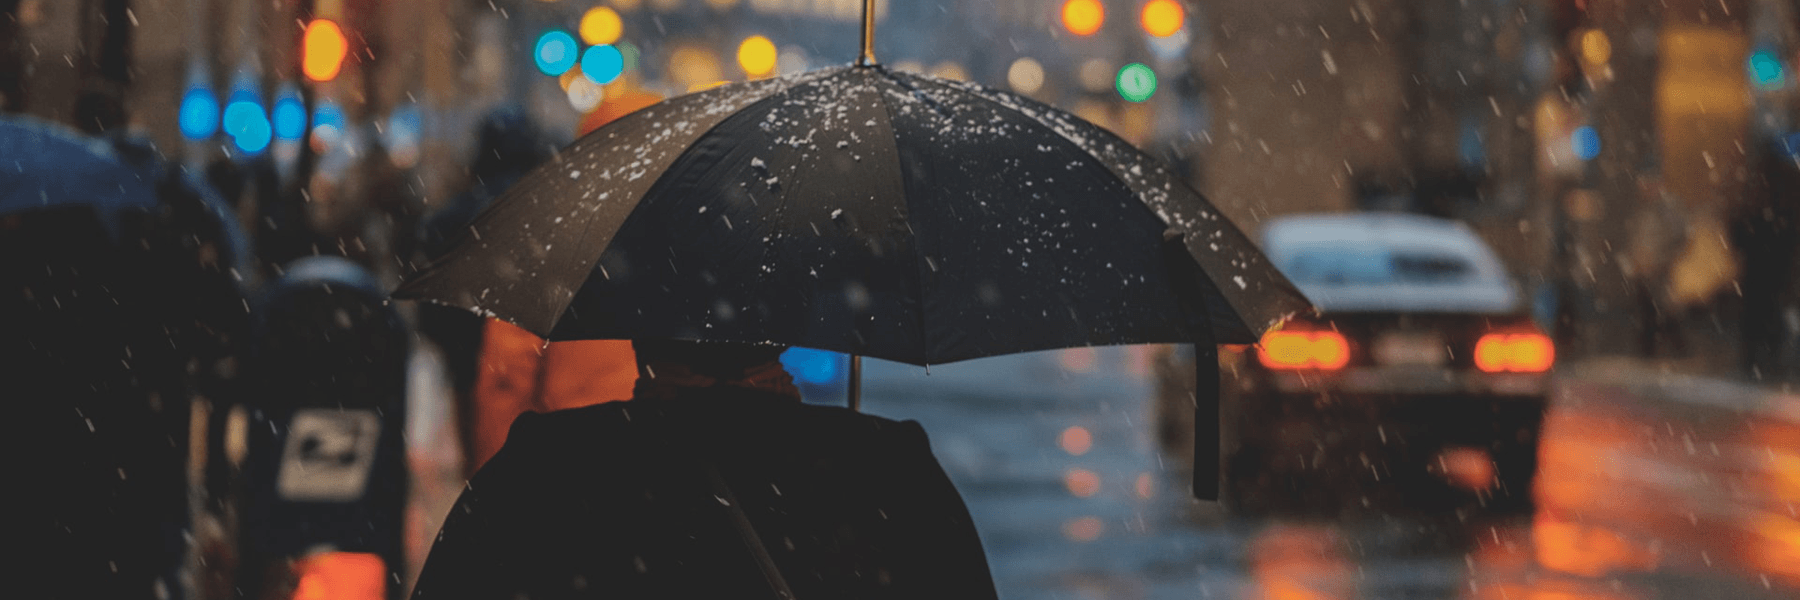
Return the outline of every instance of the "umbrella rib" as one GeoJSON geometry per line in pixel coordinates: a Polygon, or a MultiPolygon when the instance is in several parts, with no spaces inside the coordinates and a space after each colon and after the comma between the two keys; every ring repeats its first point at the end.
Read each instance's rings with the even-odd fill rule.
{"type": "MultiPolygon", "coordinates": [[[[895,131],[893,109],[879,85],[871,86],[880,105],[887,125],[888,133],[887,140],[893,145],[895,170],[899,171],[896,179],[900,182],[902,198],[908,211],[908,233],[913,237],[914,260],[920,299],[918,310],[918,331],[920,348],[921,366],[929,366],[930,355],[934,347],[927,337],[930,330],[926,325],[931,296],[927,291],[926,267],[921,241],[923,237],[913,225],[914,219],[910,218],[913,208],[904,169],[899,159],[900,153],[898,135],[895,131]]],[[[872,70],[878,73],[890,83],[903,88],[907,87],[884,67],[877,67],[872,70]]]]}

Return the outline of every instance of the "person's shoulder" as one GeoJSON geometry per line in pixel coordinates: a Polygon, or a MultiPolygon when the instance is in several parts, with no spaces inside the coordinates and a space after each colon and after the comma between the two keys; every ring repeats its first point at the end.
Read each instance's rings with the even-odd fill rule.
{"type": "Polygon", "coordinates": [[[924,429],[918,422],[911,420],[896,420],[851,410],[843,407],[802,404],[796,408],[796,421],[847,443],[861,442],[866,443],[878,442],[888,444],[928,444],[924,429]]]}
{"type": "Polygon", "coordinates": [[[526,412],[519,415],[511,426],[505,443],[510,446],[522,445],[553,444],[559,445],[586,440],[616,439],[631,429],[631,408],[627,402],[606,402],[599,404],[544,413],[526,412]]]}

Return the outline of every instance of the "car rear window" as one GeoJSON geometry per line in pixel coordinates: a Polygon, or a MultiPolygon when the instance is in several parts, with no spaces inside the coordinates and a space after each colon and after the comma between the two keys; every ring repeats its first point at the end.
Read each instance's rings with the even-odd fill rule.
{"type": "Polygon", "coordinates": [[[1346,285],[1401,283],[1456,283],[1472,279],[1476,273],[1474,265],[1466,258],[1452,254],[1413,250],[1397,250],[1348,247],[1311,247],[1292,253],[1279,267],[1291,279],[1299,283],[1346,285]]]}

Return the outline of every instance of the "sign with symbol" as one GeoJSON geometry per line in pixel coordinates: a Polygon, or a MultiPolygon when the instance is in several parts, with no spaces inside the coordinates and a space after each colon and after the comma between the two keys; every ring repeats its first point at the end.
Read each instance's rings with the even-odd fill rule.
{"type": "Polygon", "coordinates": [[[381,418],[372,410],[303,409],[295,412],[290,426],[277,477],[277,492],[282,498],[292,501],[347,502],[357,500],[362,496],[371,472],[380,435],[381,418]]]}

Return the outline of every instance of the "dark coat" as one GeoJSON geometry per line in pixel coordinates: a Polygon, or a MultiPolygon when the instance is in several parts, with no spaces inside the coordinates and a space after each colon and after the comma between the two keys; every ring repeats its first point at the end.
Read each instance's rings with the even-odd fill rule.
{"type": "Polygon", "coordinates": [[[791,398],[737,388],[715,388],[675,400],[636,400],[519,417],[501,451],[477,473],[450,514],[415,587],[415,599],[604,598],[701,598],[722,600],[777,597],[703,466],[709,461],[728,485],[797,600],[996,598],[984,552],[963,501],[938,464],[920,425],[860,414],[842,408],[805,405],[791,398]]]}

